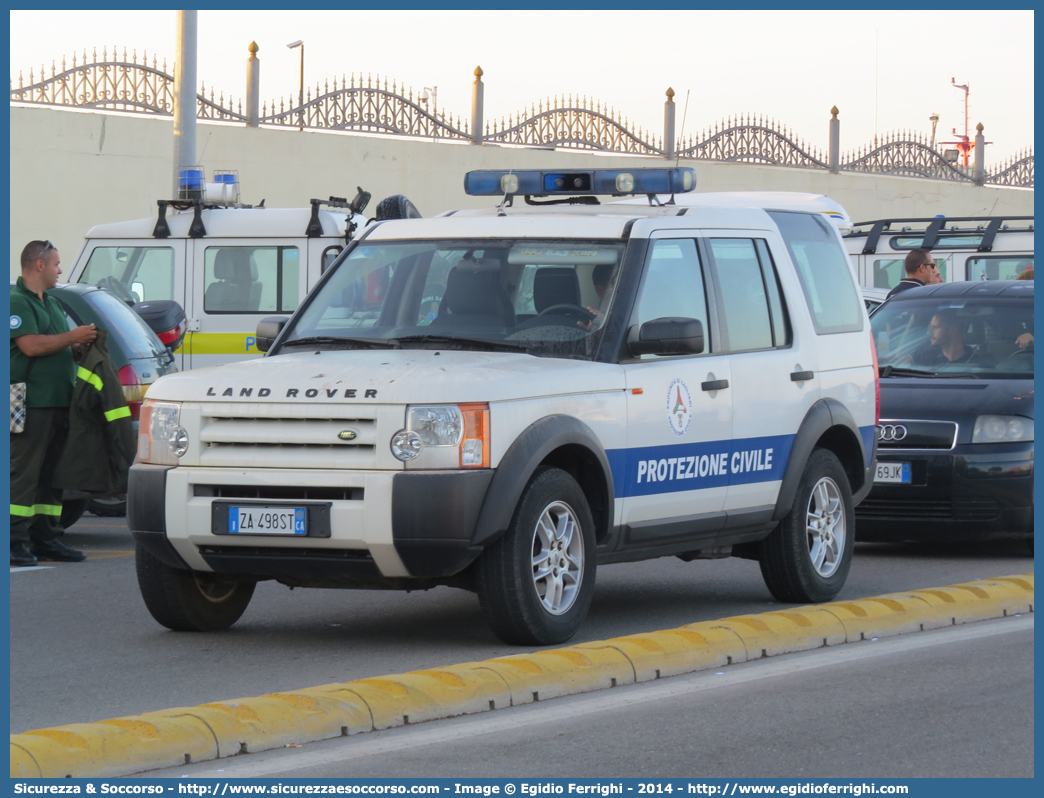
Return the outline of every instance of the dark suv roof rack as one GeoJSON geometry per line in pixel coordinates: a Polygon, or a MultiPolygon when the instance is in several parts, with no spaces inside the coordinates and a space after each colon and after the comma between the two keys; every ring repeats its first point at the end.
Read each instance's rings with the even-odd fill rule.
{"type": "Polygon", "coordinates": [[[861,254],[875,254],[882,235],[886,232],[915,234],[923,233],[923,238],[920,248],[930,250],[936,246],[941,234],[947,232],[970,232],[967,228],[963,230],[956,229],[956,223],[979,223],[975,229],[983,234],[976,251],[985,252],[991,251],[998,231],[1015,232],[1033,232],[1033,216],[939,217],[924,218],[897,218],[860,222],[854,223],[852,231],[843,237],[848,238],[867,237],[861,254]],[[892,225],[907,225],[905,224],[923,225],[925,229],[894,229],[892,225]],[[1009,227],[1006,222],[1029,222],[1026,227],[1009,227]]]}
{"type": "Polygon", "coordinates": [[[201,214],[204,209],[236,208],[243,209],[253,208],[254,206],[235,202],[209,201],[196,198],[158,200],[158,219],[153,231],[153,238],[167,238],[171,235],[165,216],[168,207],[182,211],[192,209],[195,213],[189,229],[189,238],[201,238],[206,236],[206,230],[202,220],[201,214]]]}

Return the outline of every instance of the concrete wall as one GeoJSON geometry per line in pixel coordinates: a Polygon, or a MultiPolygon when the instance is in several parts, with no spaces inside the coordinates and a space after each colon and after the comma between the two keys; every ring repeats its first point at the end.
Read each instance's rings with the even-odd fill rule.
{"type": "MultiPolygon", "coordinates": [[[[662,165],[662,159],[528,148],[482,146],[360,134],[248,128],[244,126],[201,122],[197,128],[197,155],[209,175],[216,169],[238,169],[243,203],[257,204],[264,198],[268,207],[306,206],[311,197],[354,196],[357,185],[373,193],[369,214],[381,198],[398,192],[407,195],[426,217],[451,208],[486,206],[490,199],[466,197],[462,188],[464,172],[474,169],[513,168],[581,168],[596,164],[612,168],[662,165]]],[[[11,107],[11,274],[17,274],[20,250],[31,238],[52,239],[67,266],[71,266],[92,224],[155,216],[157,200],[173,196],[172,119],[31,107],[11,107]]],[[[1033,190],[983,187],[930,180],[741,164],[681,160],[697,170],[697,191],[786,190],[826,194],[845,206],[855,221],[893,216],[962,216],[989,214],[1032,215],[1033,190]]]]}

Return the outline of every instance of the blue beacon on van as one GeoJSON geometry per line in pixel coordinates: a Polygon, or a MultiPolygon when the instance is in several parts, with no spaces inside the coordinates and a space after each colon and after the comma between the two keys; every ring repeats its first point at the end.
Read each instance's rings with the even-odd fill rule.
{"type": "Polygon", "coordinates": [[[620,170],[545,171],[535,170],[479,170],[466,173],[464,181],[465,192],[471,196],[525,195],[539,197],[559,195],[584,196],[621,196],[637,194],[648,195],[686,193],[695,190],[696,178],[694,169],[685,167],[672,169],[651,168],[620,170]]]}

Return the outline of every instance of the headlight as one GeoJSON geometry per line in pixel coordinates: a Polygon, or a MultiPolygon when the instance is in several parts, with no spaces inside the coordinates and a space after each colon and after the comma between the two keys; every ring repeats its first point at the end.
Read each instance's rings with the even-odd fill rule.
{"type": "Polygon", "coordinates": [[[972,443],[1029,442],[1034,440],[1033,420],[1022,416],[983,415],[976,419],[973,432],[972,443]]]}
{"type": "Polygon", "coordinates": [[[459,408],[453,404],[448,406],[418,406],[409,408],[407,416],[407,429],[417,433],[425,446],[458,446],[463,430],[463,417],[459,408]]]}
{"type": "Polygon", "coordinates": [[[455,405],[411,406],[407,408],[406,427],[395,434],[389,443],[394,457],[404,462],[410,462],[412,468],[437,469],[464,468],[489,468],[489,409],[485,403],[455,405]]]}
{"type": "Polygon", "coordinates": [[[189,441],[187,433],[180,425],[180,404],[146,399],[142,406],[139,425],[138,456],[140,461],[163,465],[177,465],[179,459],[188,451],[189,441]]]}

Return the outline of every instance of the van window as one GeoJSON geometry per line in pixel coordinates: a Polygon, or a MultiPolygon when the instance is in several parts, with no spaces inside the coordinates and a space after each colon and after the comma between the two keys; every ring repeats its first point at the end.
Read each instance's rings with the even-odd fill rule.
{"type": "Polygon", "coordinates": [[[782,211],[768,211],[769,216],[776,222],[793,262],[812,317],[814,329],[819,335],[857,331],[863,329],[865,310],[856,289],[847,255],[837,239],[834,231],[826,221],[812,214],[782,211]]]}
{"type": "MultiPolygon", "coordinates": [[[[878,259],[873,261],[873,287],[890,289],[896,286],[905,277],[904,258],[898,259],[878,259]]],[[[933,250],[933,258],[938,267],[943,282],[947,282],[947,272],[948,266],[947,259],[939,257],[933,250]]]]}
{"type": "Polygon", "coordinates": [[[219,246],[207,248],[205,252],[204,287],[204,310],[209,313],[240,313],[293,312],[299,304],[299,250],[295,247],[270,246],[264,247],[219,246]]]}
{"type": "Polygon", "coordinates": [[[1033,256],[993,256],[991,257],[969,257],[966,263],[967,280],[975,281],[996,280],[1015,280],[1028,269],[1033,269],[1033,256]]]}
{"type": "Polygon", "coordinates": [[[106,288],[125,300],[132,298],[137,301],[174,300],[174,249],[169,247],[156,247],[115,246],[111,247],[96,247],[92,252],[78,282],[106,288]]]}
{"type": "MultiPolygon", "coordinates": [[[[705,338],[705,352],[712,351],[706,295],[702,270],[695,242],[689,239],[661,239],[653,242],[645,277],[638,302],[637,325],[659,318],[672,317],[694,318],[702,322],[705,338]]],[[[643,360],[660,357],[656,355],[642,355],[643,360]]]]}
{"type": "Polygon", "coordinates": [[[320,273],[324,273],[344,248],[339,245],[332,245],[323,250],[320,261],[321,268],[320,273]]]}

